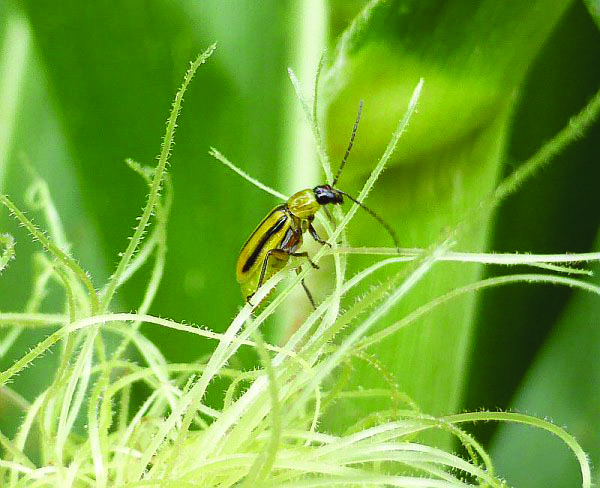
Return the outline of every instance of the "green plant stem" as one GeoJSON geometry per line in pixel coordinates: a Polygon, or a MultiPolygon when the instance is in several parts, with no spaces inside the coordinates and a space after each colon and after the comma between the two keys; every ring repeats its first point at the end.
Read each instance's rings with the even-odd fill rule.
{"type": "MultiPolygon", "coordinates": [[[[304,95],[299,81],[292,70],[288,68],[288,73],[295,90],[297,98],[303,110],[306,120],[312,131],[314,141],[322,168],[328,182],[333,184],[333,175],[330,160],[323,144],[317,116],[317,103],[318,83],[323,66],[323,55],[321,57],[315,78],[312,111],[304,95]]],[[[339,313],[339,305],[341,298],[338,292],[342,286],[346,271],[346,257],[334,254],[334,259],[335,275],[336,279],[334,288],[336,297],[324,318],[324,324],[332,324],[339,313]]],[[[338,237],[332,235],[330,224],[319,214],[319,221],[325,228],[329,236],[328,241],[334,250],[337,247],[338,237]]],[[[341,225],[342,229],[339,234],[342,245],[347,243],[346,236],[341,225]]],[[[343,215],[340,208],[335,208],[334,213],[338,220],[342,219],[343,215]]]]}
{"type": "Polygon", "coordinates": [[[582,479],[582,488],[591,488],[591,475],[589,463],[585,453],[575,438],[570,435],[563,429],[547,421],[528,415],[512,412],[490,412],[484,411],[450,415],[441,418],[445,421],[452,423],[459,423],[483,421],[498,421],[518,423],[543,429],[557,436],[569,447],[576,457],[580,467],[582,479]]]}
{"type": "Polygon", "coordinates": [[[374,334],[365,337],[357,344],[356,348],[360,350],[367,348],[410,324],[415,322],[418,318],[428,313],[435,308],[459,296],[475,292],[486,288],[515,283],[533,283],[563,285],[584,290],[596,294],[600,296],[600,287],[583,281],[567,277],[538,274],[516,274],[485,279],[456,289],[432,300],[412,312],[399,321],[374,334]]]}
{"type": "Polygon", "coordinates": [[[258,188],[284,201],[287,201],[289,197],[278,191],[266,185],[252,177],[245,172],[240,169],[231,162],[219,151],[215,147],[210,147],[209,154],[227,167],[252,184],[258,188]]]}
{"type": "Polygon", "coordinates": [[[67,319],[67,315],[61,314],[33,313],[12,313],[8,312],[6,313],[0,313],[0,326],[5,325],[16,325],[28,327],[50,327],[64,323],[67,319]]]}
{"type": "Polygon", "coordinates": [[[243,486],[251,487],[256,486],[265,481],[272,468],[276,458],[279,445],[281,438],[281,407],[279,397],[279,392],[276,375],[270,358],[259,330],[254,330],[253,337],[257,345],[257,349],[266,374],[269,380],[269,389],[271,400],[271,408],[270,413],[271,425],[270,440],[266,452],[258,454],[255,462],[250,469],[243,486]]]}
{"type": "Polygon", "coordinates": [[[197,70],[212,54],[216,48],[216,44],[213,44],[192,62],[184,77],[183,82],[175,97],[162,144],[157,167],[154,173],[148,199],[133,235],[114,273],[111,277],[106,290],[102,298],[102,305],[101,312],[106,312],[123,275],[141,242],[150,219],[159,200],[159,195],[173,143],[177,120],[183,101],[183,96],[197,70]]]}
{"type": "Polygon", "coordinates": [[[0,273],[4,270],[10,261],[10,260],[14,259],[15,253],[15,242],[13,237],[9,234],[0,234],[0,244],[4,246],[4,250],[0,256],[0,273]]]}
{"type": "Polygon", "coordinates": [[[99,308],[99,301],[98,296],[90,278],[87,274],[74,259],[57,246],[24,215],[6,195],[0,194],[0,202],[7,207],[10,211],[25,227],[35,239],[39,240],[44,248],[53,255],[79,278],[86,288],[90,299],[92,315],[96,313],[99,308]]]}
{"type": "Polygon", "coordinates": [[[596,93],[579,113],[571,118],[566,126],[549,141],[545,144],[531,157],[522,164],[499,184],[494,191],[477,206],[468,213],[466,218],[462,220],[455,230],[456,235],[488,215],[490,211],[496,207],[506,198],[517,191],[526,181],[547,164],[570,144],[584,135],[598,117],[600,110],[600,89],[596,93]]]}
{"type": "MultiPolygon", "coordinates": [[[[504,265],[546,265],[559,263],[572,264],[588,262],[600,261],[600,252],[552,254],[503,253],[479,253],[459,252],[449,251],[447,254],[439,258],[440,261],[504,265]]],[[[398,256],[398,250],[394,248],[387,248],[383,247],[379,248],[372,247],[346,248],[339,247],[335,250],[328,250],[327,254],[339,253],[365,255],[383,255],[398,256]]],[[[409,262],[418,258],[424,250],[420,249],[400,249],[399,261],[409,262]]],[[[565,270],[569,268],[560,268],[560,270],[565,270]]]]}

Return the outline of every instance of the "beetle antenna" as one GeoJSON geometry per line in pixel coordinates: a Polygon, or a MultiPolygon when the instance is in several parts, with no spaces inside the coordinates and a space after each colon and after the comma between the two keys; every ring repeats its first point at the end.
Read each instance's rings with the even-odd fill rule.
{"type": "Polygon", "coordinates": [[[347,193],[340,190],[336,190],[347,197],[352,201],[357,204],[361,207],[373,217],[381,224],[382,224],[392,238],[394,242],[396,248],[399,253],[400,248],[399,243],[397,236],[395,232],[390,225],[386,222],[373,211],[365,205],[347,193]]]}
{"type": "Polygon", "coordinates": [[[353,129],[351,137],[350,142],[340,166],[334,180],[333,181],[332,186],[335,186],[340,176],[342,170],[346,162],[350,152],[353,146],[353,144],[359,123],[361,116],[364,103],[361,99],[358,111],[357,116],[353,129]]]}

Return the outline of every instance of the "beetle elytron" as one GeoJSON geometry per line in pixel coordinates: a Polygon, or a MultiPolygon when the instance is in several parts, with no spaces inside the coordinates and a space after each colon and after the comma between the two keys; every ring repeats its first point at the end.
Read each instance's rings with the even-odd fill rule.
{"type": "MultiPolygon", "coordinates": [[[[291,257],[305,257],[314,268],[319,268],[310,258],[307,252],[296,252],[302,243],[303,235],[307,230],[314,240],[324,245],[332,245],[320,238],[313,225],[315,215],[321,207],[329,214],[326,204],[338,205],[343,203],[343,195],[358,204],[383,225],[391,236],[396,247],[399,247],[396,235],[392,228],[372,211],[347,193],[333,187],[337,182],[351,150],[360,120],[363,104],[362,100],[353,129],[350,142],[332,185],[319,185],[312,189],[301,190],[290,197],[287,202],[276,207],[267,215],[254,231],[244,245],[237,260],[236,271],[237,280],[240,284],[243,296],[248,302],[264,282],[285,267],[291,257]]],[[[302,284],[312,305],[316,308],[313,298],[302,279],[302,284]]]]}

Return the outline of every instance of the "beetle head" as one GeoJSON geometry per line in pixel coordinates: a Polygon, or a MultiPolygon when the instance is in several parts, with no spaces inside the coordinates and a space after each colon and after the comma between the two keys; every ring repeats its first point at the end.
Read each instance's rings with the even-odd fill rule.
{"type": "Polygon", "coordinates": [[[319,185],[313,189],[314,194],[317,201],[320,205],[333,204],[343,204],[343,198],[342,193],[329,185],[319,185]]]}

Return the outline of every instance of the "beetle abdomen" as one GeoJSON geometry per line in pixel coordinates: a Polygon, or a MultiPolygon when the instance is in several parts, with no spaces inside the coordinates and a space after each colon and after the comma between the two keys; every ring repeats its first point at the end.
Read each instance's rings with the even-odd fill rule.
{"type": "Polygon", "coordinates": [[[258,258],[268,246],[269,241],[273,240],[273,237],[280,233],[288,218],[287,216],[282,216],[258,239],[255,242],[254,248],[243,265],[242,269],[242,273],[247,273],[256,262],[258,258]]]}
{"type": "Polygon", "coordinates": [[[289,214],[286,212],[285,205],[280,205],[271,211],[259,225],[251,235],[242,248],[236,266],[236,270],[237,282],[242,283],[247,282],[256,272],[257,269],[260,274],[260,269],[269,249],[278,248],[291,224],[289,214]]]}

